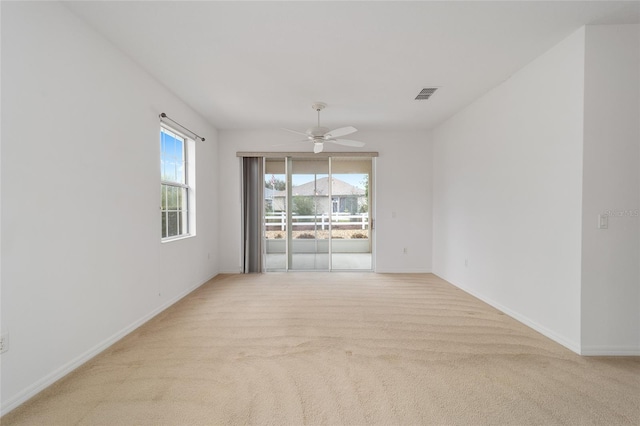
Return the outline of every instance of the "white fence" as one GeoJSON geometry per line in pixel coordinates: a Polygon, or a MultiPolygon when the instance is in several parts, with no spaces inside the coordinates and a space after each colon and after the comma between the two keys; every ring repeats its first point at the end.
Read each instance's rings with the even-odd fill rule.
{"type": "MultiPolygon", "coordinates": [[[[329,219],[329,214],[323,214],[315,216],[311,215],[306,216],[292,215],[292,225],[295,229],[296,226],[314,226],[323,230],[328,229],[330,220],[332,228],[337,228],[358,225],[364,230],[368,228],[369,220],[368,213],[353,215],[341,213],[333,213],[329,219]]],[[[287,221],[286,212],[272,213],[265,215],[265,226],[267,230],[273,230],[278,228],[283,231],[286,229],[287,221]]]]}

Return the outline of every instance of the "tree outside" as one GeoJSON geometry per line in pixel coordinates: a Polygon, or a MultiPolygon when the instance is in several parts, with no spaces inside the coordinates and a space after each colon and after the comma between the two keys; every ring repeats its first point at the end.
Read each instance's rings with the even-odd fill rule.
{"type": "Polygon", "coordinates": [[[360,208],[360,213],[364,213],[368,212],[369,189],[369,174],[366,174],[361,182],[361,183],[364,187],[365,191],[365,200],[361,207],[360,208]]]}
{"type": "Polygon", "coordinates": [[[303,216],[307,216],[315,214],[315,205],[313,197],[303,196],[293,196],[293,213],[299,215],[303,216]]]}

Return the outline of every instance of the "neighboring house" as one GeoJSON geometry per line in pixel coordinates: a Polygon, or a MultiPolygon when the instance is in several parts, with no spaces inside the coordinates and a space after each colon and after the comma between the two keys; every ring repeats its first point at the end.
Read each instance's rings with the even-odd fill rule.
{"type": "MultiPolygon", "coordinates": [[[[311,205],[316,214],[339,213],[346,213],[355,214],[360,213],[363,207],[367,206],[367,198],[365,190],[335,178],[332,179],[331,192],[331,203],[329,200],[329,182],[327,176],[308,183],[293,187],[292,192],[293,202],[296,202],[297,197],[303,197],[310,202],[305,202],[306,205],[311,205]]],[[[265,187],[264,193],[265,197],[265,205],[268,210],[276,212],[285,210],[286,191],[278,191],[265,187]]],[[[293,212],[296,214],[297,210],[294,204],[293,212]]]]}
{"type": "Polygon", "coordinates": [[[284,203],[280,204],[280,197],[274,206],[274,199],[279,196],[284,191],[280,191],[272,189],[265,185],[264,191],[265,211],[268,212],[273,212],[284,211],[284,203]]]}

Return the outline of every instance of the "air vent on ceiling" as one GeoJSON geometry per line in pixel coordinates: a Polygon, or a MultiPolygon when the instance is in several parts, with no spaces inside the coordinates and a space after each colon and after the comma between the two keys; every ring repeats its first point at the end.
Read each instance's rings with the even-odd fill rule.
{"type": "Polygon", "coordinates": [[[438,88],[434,87],[430,88],[426,88],[422,89],[418,95],[416,96],[415,100],[426,100],[430,98],[438,88]]]}

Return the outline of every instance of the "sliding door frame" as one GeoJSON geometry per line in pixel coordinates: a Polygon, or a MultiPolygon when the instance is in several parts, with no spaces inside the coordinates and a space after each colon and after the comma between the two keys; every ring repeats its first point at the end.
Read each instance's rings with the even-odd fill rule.
{"type": "MultiPolygon", "coordinates": [[[[334,158],[347,158],[351,157],[371,159],[371,171],[368,178],[368,218],[369,240],[369,251],[371,255],[371,268],[355,270],[353,271],[375,271],[375,189],[376,163],[374,159],[379,156],[377,152],[326,152],[315,154],[311,154],[307,152],[237,152],[236,157],[262,157],[263,174],[267,171],[266,158],[280,158],[284,160],[285,167],[286,187],[285,203],[286,213],[285,266],[284,271],[291,271],[293,251],[292,239],[293,235],[292,216],[292,177],[293,171],[292,164],[293,160],[316,159],[326,158],[328,165],[328,183],[329,217],[328,226],[329,232],[328,243],[328,266],[327,271],[333,271],[333,228],[332,211],[333,187],[332,183],[333,175],[333,167],[332,163],[334,158]]],[[[263,247],[262,254],[262,271],[266,273],[266,227],[263,219],[262,234],[263,240],[259,243],[263,247]]],[[[264,199],[262,199],[263,209],[264,214],[264,199]]],[[[248,249],[244,246],[243,253],[248,249]]]]}

